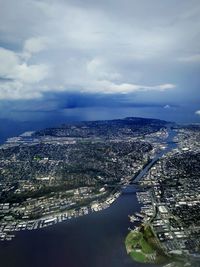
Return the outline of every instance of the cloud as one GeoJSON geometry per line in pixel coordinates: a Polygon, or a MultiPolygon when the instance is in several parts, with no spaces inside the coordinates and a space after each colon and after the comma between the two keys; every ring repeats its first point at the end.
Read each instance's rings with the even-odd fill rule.
{"type": "Polygon", "coordinates": [[[38,64],[32,65],[34,64],[28,64],[24,61],[22,61],[20,55],[14,52],[0,47],[0,63],[1,61],[0,68],[0,77],[2,78],[14,80],[27,83],[32,83],[36,82],[36,83],[43,79],[44,79],[47,74],[48,70],[47,71],[48,67],[44,64],[38,64]]]}
{"type": "Polygon", "coordinates": [[[30,85],[26,84],[26,86],[23,82],[17,81],[12,81],[10,82],[0,83],[0,92],[1,90],[0,96],[0,100],[16,100],[27,99],[31,99],[38,98],[42,96],[40,92],[37,90],[33,90],[33,89],[30,85]]]}
{"type": "Polygon", "coordinates": [[[0,77],[3,78],[12,78],[8,76],[10,76],[14,75],[15,71],[15,66],[19,64],[19,60],[17,55],[14,52],[0,47],[0,63],[1,61],[0,68],[0,77]]]}
{"type": "Polygon", "coordinates": [[[189,63],[200,63],[200,54],[194,54],[196,55],[192,55],[179,58],[179,61],[189,63]]]}
{"type": "Polygon", "coordinates": [[[47,40],[46,38],[38,37],[37,38],[33,37],[34,38],[31,38],[25,41],[24,48],[25,51],[31,53],[37,53],[45,49],[47,45],[47,40]]]}
{"type": "Polygon", "coordinates": [[[38,53],[46,49],[47,49],[48,45],[50,42],[51,41],[47,39],[49,38],[43,37],[33,37],[26,40],[25,39],[23,50],[21,56],[26,61],[31,58],[33,54],[38,53]]]}
{"type": "MultiPolygon", "coordinates": [[[[164,84],[153,86],[147,86],[143,85],[126,83],[116,84],[116,83],[105,80],[101,80],[103,81],[98,81],[93,84],[93,88],[95,89],[95,92],[102,92],[110,94],[117,94],[121,93],[122,94],[126,94],[135,92],[148,91],[164,91],[170,89],[172,89],[176,87],[174,84],[164,84]]],[[[82,90],[84,91],[88,91],[88,88],[86,88],[82,90]]]]}
{"type": "Polygon", "coordinates": [[[23,59],[22,61],[21,55],[15,52],[0,47],[0,79],[1,77],[0,84],[0,99],[22,99],[33,98],[41,96],[41,94],[38,83],[43,80],[48,76],[49,68],[46,64],[27,64],[23,59]],[[32,87],[36,87],[35,89],[32,87]]]}
{"type": "MultiPolygon", "coordinates": [[[[72,65],[77,66],[77,68],[72,68],[72,70],[68,71],[70,75],[61,72],[59,77],[52,75],[53,81],[50,77],[50,65],[44,64],[31,64],[27,63],[35,56],[35,54],[45,49],[44,38],[32,38],[25,41],[24,47],[21,53],[17,53],[0,47],[0,60],[2,64],[0,68],[0,77],[4,79],[11,79],[7,81],[0,82],[0,99],[28,99],[42,97],[44,93],[48,92],[77,91],[89,93],[116,94],[125,94],[143,91],[163,91],[175,88],[174,84],[147,85],[143,85],[130,83],[120,82],[123,78],[120,73],[115,72],[113,66],[101,58],[94,58],[90,60],[84,60],[81,62],[78,60],[70,60],[66,62],[64,67],[72,65]],[[28,57],[23,55],[27,55],[28,52],[28,57]]],[[[57,74],[57,70],[55,69],[58,65],[54,65],[55,74],[57,74]]]]}
{"type": "Polygon", "coordinates": [[[192,94],[187,88],[193,91],[191,81],[183,82],[188,73],[186,64],[182,64],[181,60],[174,61],[174,57],[187,61],[190,54],[197,55],[192,60],[197,62],[199,47],[199,20],[200,5],[199,1],[192,1],[182,0],[177,14],[175,1],[167,1],[161,4],[159,0],[153,2],[144,0],[139,1],[133,0],[112,0],[108,1],[76,0],[60,0],[56,1],[46,0],[8,0],[1,3],[0,18],[0,100],[6,100],[13,99],[17,100],[24,99],[47,98],[47,94],[66,93],[84,93],[108,95],[118,95],[130,94],[130,102],[133,93],[140,102],[140,97],[146,101],[154,100],[163,104],[163,100],[168,103],[179,101],[188,101],[187,95],[192,98],[192,94]]]}
{"type": "Polygon", "coordinates": [[[200,110],[198,110],[194,113],[199,116],[200,116],[200,110]]]}
{"type": "Polygon", "coordinates": [[[166,109],[170,109],[171,107],[171,106],[167,104],[168,105],[166,105],[162,108],[166,109]]]}

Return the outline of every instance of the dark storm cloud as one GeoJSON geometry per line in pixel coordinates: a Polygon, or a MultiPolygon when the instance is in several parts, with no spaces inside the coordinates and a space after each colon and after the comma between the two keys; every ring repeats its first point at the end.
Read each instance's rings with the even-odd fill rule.
{"type": "MultiPolygon", "coordinates": [[[[25,112],[30,115],[36,112],[50,113],[54,111],[57,114],[70,109],[103,107],[142,108],[152,107],[161,109],[166,106],[173,107],[180,110],[180,113],[189,112],[196,118],[195,111],[200,109],[199,73],[200,69],[200,2],[196,0],[170,0],[166,1],[154,0],[104,0],[100,1],[84,0],[53,1],[47,0],[10,0],[0,1],[0,101],[1,117],[12,116],[18,112],[25,112]]],[[[164,109],[165,113],[178,112],[172,109],[164,109]]]]}

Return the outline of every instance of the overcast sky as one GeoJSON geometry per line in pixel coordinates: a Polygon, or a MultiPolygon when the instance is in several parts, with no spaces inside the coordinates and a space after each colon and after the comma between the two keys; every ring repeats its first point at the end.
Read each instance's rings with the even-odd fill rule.
{"type": "Polygon", "coordinates": [[[96,119],[122,115],[137,116],[162,117],[166,119],[174,119],[178,121],[200,121],[200,0],[102,0],[98,1],[90,0],[0,0],[0,118],[12,118],[24,120],[46,118],[51,118],[52,114],[62,117],[69,116],[74,117],[85,114],[85,119],[96,119]]]}

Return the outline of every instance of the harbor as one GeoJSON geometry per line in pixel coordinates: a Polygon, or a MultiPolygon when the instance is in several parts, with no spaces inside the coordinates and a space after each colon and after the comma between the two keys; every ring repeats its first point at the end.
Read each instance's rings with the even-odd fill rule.
{"type": "MultiPolygon", "coordinates": [[[[0,241],[10,241],[15,237],[15,233],[19,231],[32,230],[48,227],[61,222],[86,215],[93,212],[98,212],[105,209],[109,208],[116,199],[120,196],[120,192],[116,192],[116,193],[110,196],[102,202],[98,201],[94,201],[88,206],[83,207],[75,209],[68,210],[67,212],[64,212],[56,214],[50,216],[42,217],[41,219],[35,220],[30,221],[30,220],[22,222],[13,222],[9,224],[5,223],[2,223],[0,227],[0,241]]],[[[3,207],[4,209],[4,204],[3,207]]]]}

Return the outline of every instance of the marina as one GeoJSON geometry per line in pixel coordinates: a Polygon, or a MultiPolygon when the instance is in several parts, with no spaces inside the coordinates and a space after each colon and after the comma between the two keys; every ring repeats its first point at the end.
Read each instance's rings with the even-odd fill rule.
{"type": "Polygon", "coordinates": [[[120,196],[120,192],[116,192],[113,196],[108,197],[105,201],[101,202],[97,201],[92,202],[90,206],[83,207],[75,209],[69,210],[66,212],[60,213],[42,218],[37,220],[20,222],[19,223],[15,222],[12,223],[8,225],[6,223],[1,225],[0,228],[0,241],[11,241],[15,236],[15,232],[19,231],[30,230],[35,230],[41,228],[47,227],[61,222],[86,215],[93,212],[98,212],[104,209],[105,209],[109,208],[112,203],[120,196]]]}

